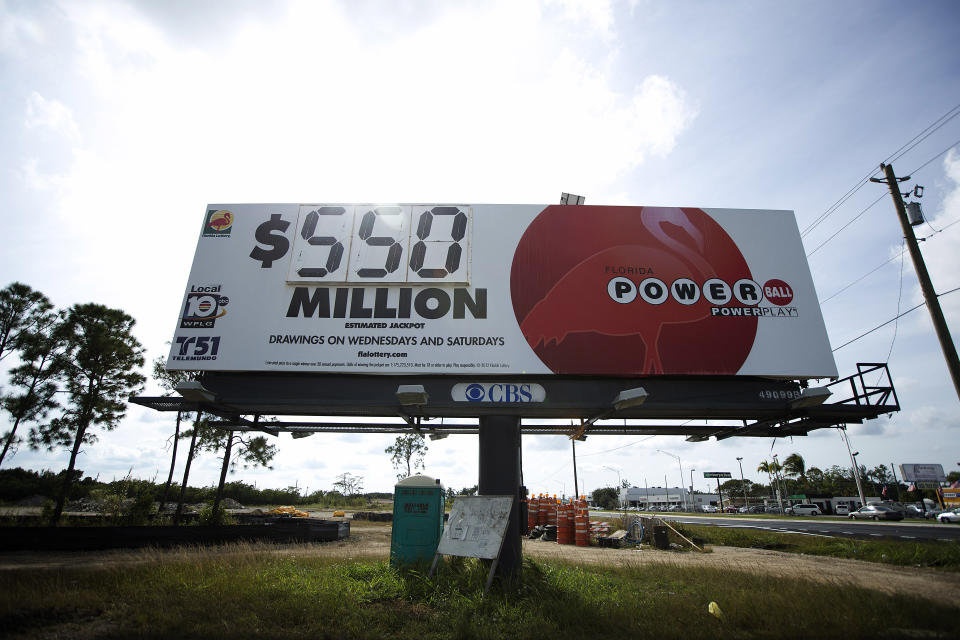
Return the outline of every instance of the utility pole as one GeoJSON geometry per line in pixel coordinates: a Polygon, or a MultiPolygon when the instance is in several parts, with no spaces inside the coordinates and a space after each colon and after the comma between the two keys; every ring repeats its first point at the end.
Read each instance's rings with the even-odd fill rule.
{"type": "Polygon", "coordinates": [[[578,477],[577,474],[576,452],[575,447],[576,439],[571,439],[572,447],[573,469],[574,480],[575,488],[575,499],[579,499],[578,477]]]}
{"type": "Polygon", "coordinates": [[[938,298],[929,276],[912,227],[909,222],[899,187],[899,181],[906,181],[911,177],[897,178],[891,165],[881,164],[887,179],[871,178],[872,182],[885,183],[889,187],[903,232],[920,285],[927,306],[959,400],[960,398],[960,361],[940,306],[938,298]]]}

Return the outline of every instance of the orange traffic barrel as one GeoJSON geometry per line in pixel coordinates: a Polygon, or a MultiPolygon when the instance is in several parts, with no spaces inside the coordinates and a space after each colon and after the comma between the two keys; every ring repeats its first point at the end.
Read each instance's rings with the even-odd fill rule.
{"type": "Polygon", "coordinates": [[[589,527],[588,521],[579,519],[575,522],[575,542],[576,546],[590,546],[589,527]]]}
{"type": "Polygon", "coordinates": [[[558,526],[558,505],[556,502],[555,498],[547,498],[547,505],[546,524],[558,526]]]}
{"type": "Polygon", "coordinates": [[[574,544],[575,541],[574,536],[575,508],[573,504],[567,504],[565,507],[565,523],[567,534],[564,544],[574,544]]]}

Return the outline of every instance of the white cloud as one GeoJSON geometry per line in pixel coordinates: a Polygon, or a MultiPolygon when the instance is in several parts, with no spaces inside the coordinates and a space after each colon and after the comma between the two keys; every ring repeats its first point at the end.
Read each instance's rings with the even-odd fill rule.
{"type": "Polygon", "coordinates": [[[0,0],[0,52],[20,57],[28,43],[39,43],[43,41],[43,32],[37,21],[16,13],[9,8],[5,0],[0,0]]]}
{"type": "Polygon", "coordinates": [[[606,40],[614,38],[613,24],[614,20],[612,3],[608,0],[544,0],[547,7],[559,9],[561,20],[569,23],[572,29],[583,29],[606,40]]]}
{"type": "MultiPolygon", "coordinates": [[[[943,165],[947,181],[947,190],[940,207],[933,211],[924,210],[924,217],[929,224],[914,229],[918,238],[927,236],[928,240],[918,244],[935,290],[940,294],[939,301],[948,326],[954,326],[960,323],[960,292],[944,295],[946,291],[960,286],[960,253],[955,250],[957,228],[950,226],[960,221],[960,156],[955,149],[951,149],[944,158],[943,165]]],[[[925,301],[910,262],[910,256],[908,252],[903,257],[907,263],[904,268],[904,301],[901,306],[904,310],[925,301]]],[[[932,332],[927,309],[920,309],[900,325],[905,326],[911,334],[932,332]]]]}
{"type": "Polygon", "coordinates": [[[25,126],[30,129],[47,129],[54,133],[64,136],[69,141],[78,141],[80,137],[80,131],[74,119],[72,110],[62,103],[55,99],[48,99],[33,90],[28,99],[26,111],[25,126]]]}
{"type": "MultiPolygon", "coordinates": [[[[936,292],[941,293],[960,286],[960,252],[956,251],[956,237],[957,229],[953,227],[944,231],[943,235],[937,234],[920,245],[936,292]]],[[[960,153],[954,148],[949,151],[943,162],[943,167],[950,186],[941,206],[929,220],[932,229],[940,230],[952,224],[960,222],[960,153]]],[[[940,303],[948,323],[953,326],[960,324],[960,292],[940,297],[940,303]]],[[[916,286],[914,296],[915,304],[922,301],[922,296],[916,286]]]]}

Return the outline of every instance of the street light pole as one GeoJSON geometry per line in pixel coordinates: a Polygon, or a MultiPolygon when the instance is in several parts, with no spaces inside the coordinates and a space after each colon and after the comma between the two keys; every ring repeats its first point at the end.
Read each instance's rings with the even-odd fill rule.
{"type": "Polygon", "coordinates": [[[784,488],[780,478],[779,467],[778,454],[773,454],[774,466],[774,478],[778,488],[777,492],[779,496],[779,503],[780,513],[784,514],[783,502],[784,494],[784,488]]]}
{"type": "Polygon", "coordinates": [[[680,482],[681,498],[683,501],[683,507],[686,512],[687,509],[687,503],[686,498],[683,492],[683,477],[682,464],[680,461],[680,457],[676,455],[662,450],[657,450],[660,452],[672,457],[676,459],[678,463],[680,471],[680,482]]]}
{"type": "Polygon", "coordinates": [[[691,505],[690,511],[695,513],[696,509],[695,499],[693,495],[693,475],[696,470],[692,468],[690,471],[690,483],[691,481],[690,488],[691,505]]]}
{"type": "Polygon", "coordinates": [[[744,496],[744,507],[749,510],[746,490],[745,483],[742,466],[742,457],[736,457],[737,460],[740,467],[741,477],[741,485],[743,490],[744,496]]]}
{"type": "Polygon", "coordinates": [[[857,465],[856,458],[859,452],[854,453],[851,449],[848,437],[846,433],[846,424],[839,427],[843,439],[847,447],[853,469],[854,477],[860,499],[861,507],[866,505],[865,498],[859,474],[859,470],[857,465]]]}
{"type": "Polygon", "coordinates": [[[612,471],[616,473],[618,477],[618,482],[617,486],[618,490],[618,503],[622,507],[623,505],[622,494],[623,486],[622,488],[621,474],[619,470],[613,468],[608,466],[605,466],[602,468],[612,471]]]}

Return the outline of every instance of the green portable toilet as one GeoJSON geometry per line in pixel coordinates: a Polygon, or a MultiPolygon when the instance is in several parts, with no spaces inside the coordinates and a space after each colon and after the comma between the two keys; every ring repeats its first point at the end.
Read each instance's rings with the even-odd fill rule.
{"type": "Polygon", "coordinates": [[[417,474],[400,481],[395,486],[390,559],[393,566],[415,563],[422,560],[430,561],[436,551],[443,530],[445,497],[444,489],[439,480],[423,475],[417,474]]]}

